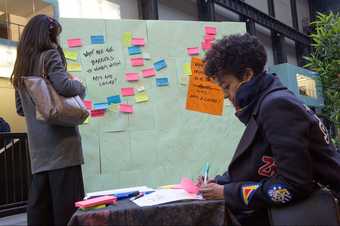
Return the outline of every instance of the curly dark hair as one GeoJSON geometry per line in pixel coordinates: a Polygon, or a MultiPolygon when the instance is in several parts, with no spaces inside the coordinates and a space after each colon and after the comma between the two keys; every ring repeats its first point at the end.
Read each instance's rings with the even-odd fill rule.
{"type": "Polygon", "coordinates": [[[247,34],[239,34],[227,36],[215,43],[212,47],[207,53],[204,60],[206,64],[204,69],[207,76],[217,78],[226,74],[232,74],[240,80],[242,79],[246,68],[251,68],[254,72],[255,75],[261,73],[264,69],[267,59],[266,51],[262,44],[256,37],[246,33],[247,34]]]}

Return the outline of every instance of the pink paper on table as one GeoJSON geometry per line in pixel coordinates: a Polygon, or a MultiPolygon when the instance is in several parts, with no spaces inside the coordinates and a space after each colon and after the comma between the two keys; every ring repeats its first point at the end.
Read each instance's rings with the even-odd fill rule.
{"type": "Polygon", "coordinates": [[[122,112],[127,113],[131,113],[135,110],[133,110],[133,106],[128,104],[120,104],[119,107],[119,111],[122,112]]]}
{"type": "Polygon", "coordinates": [[[156,73],[154,69],[155,68],[150,68],[142,70],[143,77],[148,78],[146,77],[151,77],[156,75],[156,73]]]}
{"type": "Polygon", "coordinates": [[[92,110],[92,101],[90,100],[85,100],[83,101],[85,106],[87,110],[92,110]]]}
{"type": "Polygon", "coordinates": [[[199,48],[197,47],[190,47],[192,48],[187,48],[187,51],[189,55],[198,55],[199,53],[199,48]]]}
{"type": "Polygon", "coordinates": [[[144,58],[140,57],[134,57],[136,58],[131,58],[131,65],[134,66],[143,66],[144,64],[144,58]]]}
{"type": "Polygon", "coordinates": [[[183,177],[181,180],[180,186],[186,191],[189,193],[196,194],[200,191],[199,190],[198,186],[193,183],[193,181],[187,178],[183,177]]]}
{"type": "Polygon", "coordinates": [[[86,200],[76,202],[74,207],[85,208],[91,207],[104,204],[112,204],[116,203],[117,199],[115,196],[103,196],[99,197],[86,200]]]}
{"type": "Polygon", "coordinates": [[[136,73],[129,73],[129,72],[125,74],[125,80],[128,81],[138,81],[139,79],[138,74],[136,73]]]}
{"type": "Polygon", "coordinates": [[[144,38],[133,38],[131,43],[133,44],[131,45],[140,46],[144,46],[145,44],[144,38]]]}
{"type": "Polygon", "coordinates": [[[212,35],[216,35],[216,28],[215,27],[207,26],[205,28],[205,33],[208,34],[212,35]]]}
{"type": "Polygon", "coordinates": [[[206,34],[204,37],[204,40],[207,41],[214,41],[216,37],[215,35],[206,34]]]}
{"type": "Polygon", "coordinates": [[[203,41],[201,44],[202,49],[205,50],[209,50],[211,48],[212,44],[212,42],[208,41],[203,41]]]}
{"type": "Polygon", "coordinates": [[[80,38],[75,38],[71,39],[68,39],[67,42],[69,48],[78,47],[82,46],[82,43],[80,38]]]}
{"type": "Polygon", "coordinates": [[[134,90],[135,89],[131,87],[127,87],[125,88],[121,88],[121,92],[122,96],[133,96],[135,94],[134,90]]]}

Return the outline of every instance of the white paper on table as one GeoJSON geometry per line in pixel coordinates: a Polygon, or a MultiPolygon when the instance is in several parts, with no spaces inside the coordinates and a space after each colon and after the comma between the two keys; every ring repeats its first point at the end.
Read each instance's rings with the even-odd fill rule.
{"type": "Polygon", "coordinates": [[[183,189],[159,189],[152,193],[144,196],[140,198],[133,201],[136,204],[141,207],[146,206],[151,206],[165,203],[183,200],[201,200],[202,196],[194,194],[191,194],[187,192],[183,189]]]}
{"type": "Polygon", "coordinates": [[[155,190],[149,187],[145,186],[139,186],[137,187],[132,187],[117,189],[110,190],[100,191],[89,193],[87,193],[84,199],[86,199],[90,197],[101,196],[108,195],[112,195],[121,193],[137,191],[142,192],[146,192],[155,191],[155,190]]]}

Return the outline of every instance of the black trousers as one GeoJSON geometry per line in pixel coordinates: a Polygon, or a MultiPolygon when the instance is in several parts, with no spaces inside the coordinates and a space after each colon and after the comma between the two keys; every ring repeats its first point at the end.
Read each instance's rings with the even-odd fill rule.
{"type": "Polygon", "coordinates": [[[28,207],[27,213],[28,217],[28,226],[66,226],[73,213],[77,210],[74,205],[75,202],[83,199],[84,195],[84,190],[81,166],[70,167],[61,169],[33,174],[32,179],[31,191],[30,191],[28,207]]]}

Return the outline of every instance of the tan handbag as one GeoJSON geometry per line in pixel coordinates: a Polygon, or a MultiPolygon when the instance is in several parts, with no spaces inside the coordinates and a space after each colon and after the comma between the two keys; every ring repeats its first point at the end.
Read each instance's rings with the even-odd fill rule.
{"type": "Polygon", "coordinates": [[[88,109],[86,109],[82,100],[79,96],[71,97],[64,97],[58,94],[47,77],[45,73],[44,60],[44,54],[41,54],[40,58],[39,65],[41,69],[41,76],[22,76],[26,90],[31,97],[35,105],[36,109],[36,119],[43,121],[49,124],[69,127],[73,127],[82,124],[86,119],[89,115],[88,109]]]}

